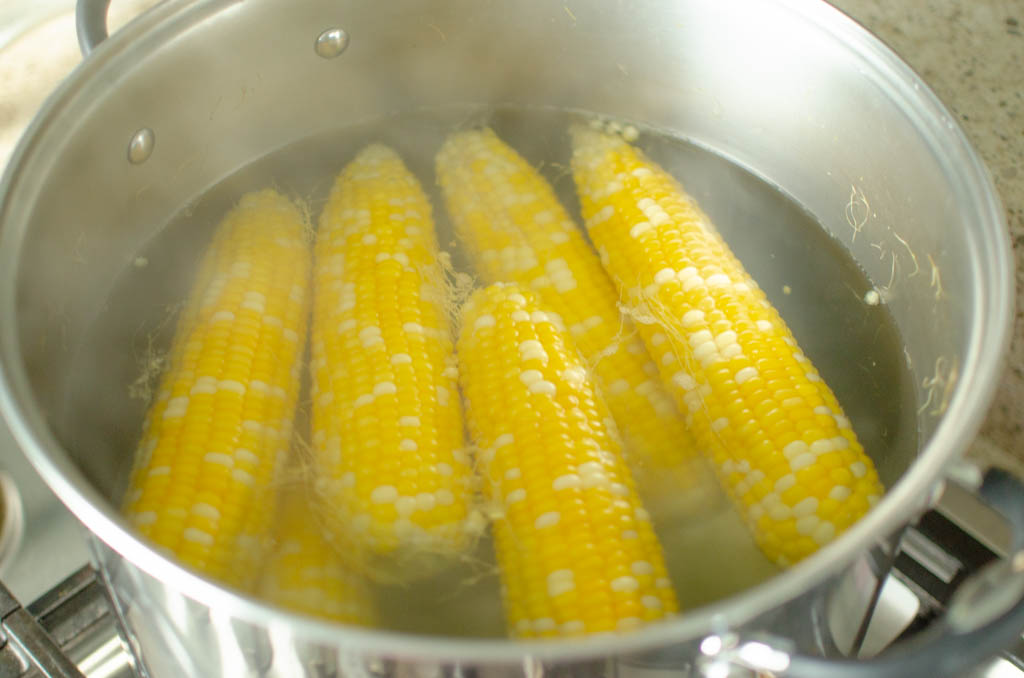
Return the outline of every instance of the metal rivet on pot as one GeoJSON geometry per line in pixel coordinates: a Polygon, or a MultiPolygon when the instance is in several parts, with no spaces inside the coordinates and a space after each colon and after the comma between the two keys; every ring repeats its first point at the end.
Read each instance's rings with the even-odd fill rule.
{"type": "Polygon", "coordinates": [[[315,51],[321,57],[327,59],[335,58],[345,51],[349,43],[350,37],[343,29],[337,28],[330,28],[322,32],[317,38],[315,42],[315,51]]]}
{"type": "Polygon", "coordinates": [[[152,153],[155,145],[155,133],[149,128],[142,128],[133,135],[128,146],[128,160],[133,164],[140,164],[146,161],[152,153]]]}

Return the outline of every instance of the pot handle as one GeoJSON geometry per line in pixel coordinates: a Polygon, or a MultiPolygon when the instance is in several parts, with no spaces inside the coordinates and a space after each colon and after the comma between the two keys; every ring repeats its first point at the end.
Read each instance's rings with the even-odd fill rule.
{"type": "Polygon", "coordinates": [[[77,0],[76,9],[76,30],[81,53],[86,56],[108,37],[106,21],[110,0],[77,0]]]}
{"type": "Polygon", "coordinates": [[[1006,470],[990,469],[978,487],[972,488],[982,499],[1005,518],[1011,529],[1012,543],[1006,558],[992,563],[964,582],[955,593],[943,618],[931,629],[873,658],[856,660],[830,659],[792,654],[769,641],[716,638],[715,642],[701,645],[715,651],[700,658],[703,675],[737,675],[721,671],[738,668],[748,670],[754,675],[769,675],[790,678],[902,678],[913,675],[935,678],[966,675],[969,671],[1013,644],[1024,632],[1024,485],[1006,470]],[[717,671],[711,668],[715,663],[720,667],[717,671]]]}

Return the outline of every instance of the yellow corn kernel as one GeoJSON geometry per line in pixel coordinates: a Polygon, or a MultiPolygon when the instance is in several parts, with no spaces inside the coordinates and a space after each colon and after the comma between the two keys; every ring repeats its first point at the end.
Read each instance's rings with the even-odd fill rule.
{"type": "Polygon", "coordinates": [[[326,534],[340,546],[351,543],[370,556],[387,556],[410,577],[423,569],[422,555],[452,556],[471,545],[471,467],[464,446],[461,403],[457,389],[457,371],[447,309],[446,293],[430,205],[417,180],[390,148],[371,144],[339,174],[321,218],[315,252],[312,351],[313,396],[312,409],[313,445],[327,511],[326,534]]]}
{"type": "Polygon", "coordinates": [[[796,344],[789,329],[698,207],[671,176],[622,139],[578,125],[572,128],[574,176],[587,228],[604,264],[637,317],[649,319],[639,329],[690,424],[700,448],[707,451],[720,480],[766,555],[782,566],[795,563],[827,543],[862,516],[884,491],[871,460],[864,452],[834,395],[796,344]]]}
{"type": "Polygon", "coordinates": [[[270,189],[244,196],[218,227],[178,324],[166,371],[147,416],[123,510],[142,534],[190,566],[237,587],[249,589],[256,584],[256,569],[269,543],[270,521],[274,506],[272,485],[289,446],[300,381],[301,358],[307,322],[310,257],[306,217],[291,201],[270,189]]]}
{"type": "Polygon", "coordinates": [[[458,348],[468,425],[475,444],[484,493],[496,512],[493,527],[497,560],[500,567],[506,616],[510,633],[519,637],[552,637],[627,630],[675,612],[676,598],[666,573],[662,551],[624,460],[615,425],[568,336],[526,289],[498,283],[474,293],[465,307],[458,348]]]}
{"type": "Polygon", "coordinates": [[[348,567],[324,539],[318,520],[319,511],[311,504],[314,500],[299,488],[289,488],[282,493],[276,527],[276,548],[268,561],[261,580],[260,594],[272,603],[303,613],[351,624],[373,626],[376,621],[375,607],[367,580],[348,567]]]}
{"type": "Polygon", "coordinates": [[[617,308],[618,294],[595,253],[555,195],[550,185],[528,162],[489,129],[457,132],[449,137],[436,157],[437,174],[453,224],[477,271],[486,282],[511,281],[534,290],[546,308],[556,313],[568,329],[583,359],[591,369],[621,432],[628,460],[646,499],[661,513],[665,502],[678,502],[699,479],[703,465],[695,466],[693,444],[671,397],[661,383],[656,366],[630,322],[617,308]]]}

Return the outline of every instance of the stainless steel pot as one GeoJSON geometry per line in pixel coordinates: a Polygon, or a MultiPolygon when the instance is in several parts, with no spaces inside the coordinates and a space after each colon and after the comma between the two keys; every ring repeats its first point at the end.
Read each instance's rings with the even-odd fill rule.
{"type": "MultiPolygon", "coordinates": [[[[988,175],[953,118],[915,74],[875,38],[826,4],[807,0],[728,0],[498,3],[478,0],[390,1],[167,0],[102,43],[47,101],[17,149],[0,188],[0,401],[14,435],[39,472],[94,536],[95,557],[133,648],[152,675],[432,675],[431,667],[538,676],[543,667],[584,672],[600,667],[671,667],[722,676],[723,665],[757,667],[778,674],[819,676],[871,670],[877,675],[906,675],[907,667],[958,670],[970,649],[978,653],[1020,631],[1021,608],[994,602],[980,583],[929,648],[908,648],[874,664],[827,664],[800,654],[831,652],[821,619],[836,601],[837,581],[853,577],[867,597],[895,534],[928,504],[975,434],[996,384],[1011,325],[1012,264],[1003,213],[988,175]],[[904,340],[917,406],[918,449],[874,452],[894,483],[878,506],[842,538],[798,566],[744,593],[626,636],[552,643],[451,639],[347,628],[283,612],[199,577],[139,541],[109,499],[113,461],[65,444],[61,419],[76,353],[120,272],[179,209],[236,169],[280,147],[338,126],[388,113],[454,102],[506,103],[593,111],[672,131],[735,161],[783,188],[851,253],[884,297],[904,340]]],[[[80,1],[80,34],[86,52],[103,36],[106,2],[80,1]]],[[[982,488],[1024,527],[1024,514],[1004,476],[982,488]]],[[[1020,558],[989,577],[997,583],[1017,582],[1020,558]]]]}

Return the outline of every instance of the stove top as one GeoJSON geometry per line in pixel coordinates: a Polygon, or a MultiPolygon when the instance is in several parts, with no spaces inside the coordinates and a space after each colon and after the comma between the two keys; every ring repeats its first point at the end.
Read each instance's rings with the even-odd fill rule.
{"type": "MultiPolygon", "coordinates": [[[[84,530],[44,484],[17,449],[6,427],[0,424],[0,485],[5,509],[0,544],[0,579],[25,608],[27,624],[35,620],[88,678],[135,678],[132,660],[124,647],[97,573],[89,565],[89,551],[84,530]]],[[[971,494],[951,484],[934,510],[906,529],[893,565],[866,624],[850,626],[841,612],[828,620],[836,647],[847,656],[870,657],[919,633],[942,613],[952,594],[963,579],[993,560],[1004,556],[1010,535],[1001,519],[971,494]]],[[[39,676],[15,642],[5,642],[3,631],[18,603],[6,599],[0,586],[0,676],[39,676]]],[[[986,666],[978,668],[969,678],[1024,678],[1024,638],[986,666]]],[[[679,672],[633,668],[615,671],[615,678],[680,678],[679,672]]]]}

